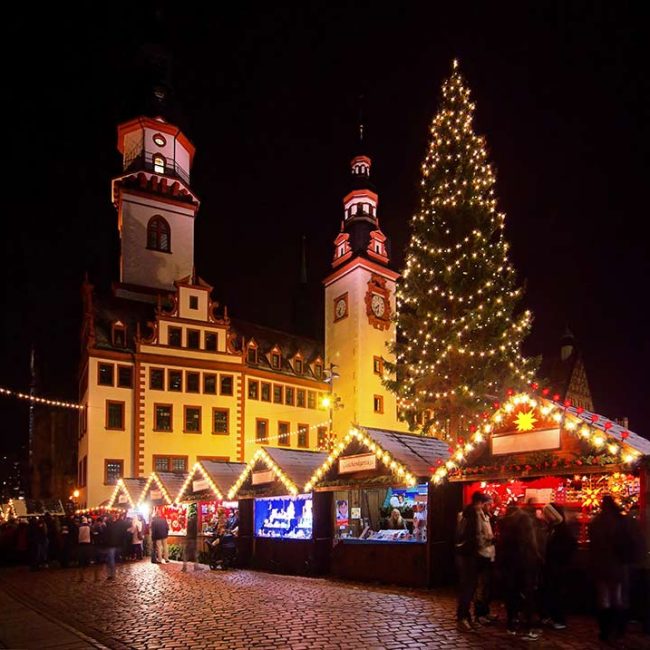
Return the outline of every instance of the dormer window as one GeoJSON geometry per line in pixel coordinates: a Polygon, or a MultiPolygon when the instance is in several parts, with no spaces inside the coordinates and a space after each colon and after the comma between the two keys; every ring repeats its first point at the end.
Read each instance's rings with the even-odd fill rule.
{"type": "Polygon", "coordinates": [[[381,244],[379,242],[375,242],[375,252],[379,254],[383,253],[382,252],[381,244]]]}
{"type": "Polygon", "coordinates": [[[317,379],[321,379],[323,375],[323,367],[321,363],[316,363],[315,366],[315,375],[317,379]]]}
{"type": "Polygon", "coordinates": [[[247,359],[248,363],[253,364],[257,364],[258,362],[258,352],[256,347],[254,346],[249,346],[247,352],[247,359]]]}
{"type": "Polygon", "coordinates": [[[278,352],[273,352],[271,356],[271,362],[272,368],[277,369],[279,369],[281,364],[281,356],[278,352]]]}
{"type": "Polygon", "coordinates": [[[341,257],[345,254],[345,245],[340,245],[338,249],[338,256],[341,257]]]}
{"type": "Polygon", "coordinates": [[[170,252],[170,228],[168,223],[161,215],[156,215],[150,219],[147,228],[147,248],[163,252],[170,252]]]}
{"type": "Polygon", "coordinates": [[[160,154],[155,154],[153,157],[153,165],[155,173],[164,174],[165,172],[165,165],[166,167],[165,157],[160,154]]]}
{"type": "Polygon", "coordinates": [[[295,372],[296,374],[301,375],[303,374],[303,363],[302,359],[296,359],[295,362],[294,366],[295,372]]]}
{"type": "Polygon", "coordinates": [[[197,310],[198,308],[198,296],[192,295],[193,296],[189,296],[189,308],[193,310],[197,310]]]}
{"type": "Polygon", "coordinates": [[[118,321],[112,325],[112,343],[114,347],[122,348],[126,346],[126,329],[123,323],[118,321]]]}

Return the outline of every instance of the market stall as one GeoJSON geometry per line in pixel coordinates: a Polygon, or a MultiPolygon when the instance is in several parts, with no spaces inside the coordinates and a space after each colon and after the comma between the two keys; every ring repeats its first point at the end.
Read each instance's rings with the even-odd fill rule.
{"type": "Polygon", "coordinates": [[[136,511],[139,498],[143,491],[147,483],[147,479],[143,478],[121,478],[118,479],[113,492],[107,504],[108,508],[119,508],[125,510],[131,513],[136,511]]]}
{"type": "Polygon", "coordinates": [[[431,551],[438,541],[438,508],[428,484],[430,475],[437,462],[448,459],[448,445],[437,439],[399,432],[367,428],[357,428],[351,430],[310,478],[304,489],[327,500],[326,516],[333,538],[330,569],[332,574],[345,578],[415,586],[425,586],[439,582],[430,560],[431,551]]]}
{"type": "MultiPolygon", "coordinates": [[[[441,484],[445,478],[458,489],[464,503],[468,503],[475,489],[492,495],[497,525],[509,506],[526,507],[535,516],[540,517],[542,508],[548,503],[560,504],[565,511],[567,522],[580,544],[573,569],[576,574],[572,584],[576,586],[589,584],[587,568],[588,525],[599,509],[603,496],[611,495],[628,515],[638,518],[648,533],[648,513],[647,492],[648,470],[647,458],[650,454],[650,442],[617,423],[597,414],[532,393],[511,394],[503,404],[495,405],[495,409],[466,441],[459,441],[448,461],[439,465],[432,477],[435,484],[441,484]]],[[[448,531],[448,540],[453,539],[453,521],[448,531]]]]}
{"type": "Polygon", "coordinates": [[[208,461],[199,461],[193,466],[175,500],[179,504],[195,504],[197,509],[198,525],[198,533],[200,537],[210,533],[219,519],[228,520],[238,515],[238,501],[226,499],[227,492],[247,466],[243,463],[239,463],[208,461]]]}
{"type": "Polygon", "coordinates": [[[185,537],[187,530],[187,505],[175,503],[174,497],[181,490],[187,475],[170,472],[152,472],[147,479],[145,485],[136,505],[138,510],[148,523],[154,513],[160,514],[167,520],[170,536],[185,537]]]}
{"type": "Polygon", "coordinates": [[[254,568],[292,574],[319,574],[325,572],[331,539],[326,528],[318,527],[320,504],[309,491],[302,492],[302,487],[313,473],[327,458],[326,452],[321,452],[265,447],[256,452],[229,491],[228,499],[238,498],[240,517],[238,551],[241,564],[251,564],[254,568]]]}

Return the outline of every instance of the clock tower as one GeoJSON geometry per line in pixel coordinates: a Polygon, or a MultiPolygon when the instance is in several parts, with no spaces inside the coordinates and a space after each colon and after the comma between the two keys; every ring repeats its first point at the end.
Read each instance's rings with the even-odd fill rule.
{"type": "Polygon", "coordinates": [[[395,326],[392,320],[395,313],[395,284],[400,274],[390,268],[389,240],[380,229],[378,215],[378,195],[370,179],[371,159],[366,155],[356,155],[351,162],[351,188],[343,200],[344,212],[339,234],[335,239],[331,272],[325,280],[325,351],[327,368],[334,364],[332,391],[340,403],[332,412],[334,437],[340,439],[354,425],[403,431],[407,430],[406,424],[398,421],[395,396],[383,385],[384,359],[394,360],[387,345],[395,338],[395,326]]]}

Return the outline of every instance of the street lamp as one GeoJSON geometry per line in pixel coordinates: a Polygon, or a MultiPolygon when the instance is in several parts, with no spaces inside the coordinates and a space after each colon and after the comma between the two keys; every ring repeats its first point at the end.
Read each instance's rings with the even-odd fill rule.
{"type": "Polygon", "coordinates": [[[328,367],[324,371],[325,375],[324,382],[329,384],[329,394],[324,397],[322,401],[322,405],[329,410],[328,450],[331,450],[333,446],[333,433],[332,429],[333,425],[333,412],[334,408],[339,408],[341,405],[338,398],[335,398],[333,391],[333,381],[341,376],[335,370],[337,364],[330,363],[328,367]]]}

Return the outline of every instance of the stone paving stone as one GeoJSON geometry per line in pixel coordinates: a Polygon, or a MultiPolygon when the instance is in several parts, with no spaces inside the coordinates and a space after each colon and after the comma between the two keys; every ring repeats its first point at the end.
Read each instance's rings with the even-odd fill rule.
{"type": "MultiPolygon", "coordinates": [[[[79,581],[79,569],[53,570],[32,573],[22,568],[0,570],[0,591],[4,583],[24,601],[49,612],[71,626],[113,648],[132,648],[140,650],[174,650],[178,648],[193,648],[197,650],[379,650],[425,649],[460,650],[505,650],[530,646],[551,650],[598,650],[595,623],[586,617],[571,617],[569,629],[562,631],[545,630],[541,639],[532,644],[506,635],[503,623],[471,633],[458,633],[455,627],[455,603],[453,591],[441,590],[431,591],[378,586],[241,571],[181,573],[180,564],[158,565],[143,562],[122,564],[115,582],[93,581],[93,571],[86,572],[84,581],[79,581]]],[[[625,647],[634,650],[650,647],[649,638],[631,633],[625,647]]]]}

